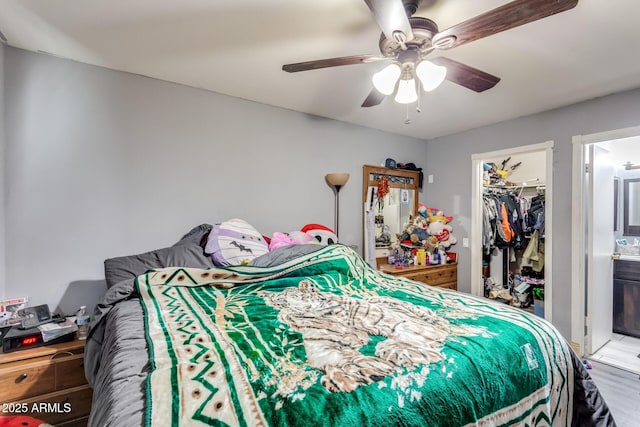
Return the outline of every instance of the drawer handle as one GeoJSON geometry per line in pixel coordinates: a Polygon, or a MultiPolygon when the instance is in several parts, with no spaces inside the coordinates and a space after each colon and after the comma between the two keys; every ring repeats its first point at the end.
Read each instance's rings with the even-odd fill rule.
{"type": "Polygon", "coordinates": [[[72,356],[75,354],[69,351],[61,351],[54,354],[49,358],[52,360],[56,358],[56,357],[60,355],[65,355],[72,356]]]}
{"type": "Polygon", "coordinates": [[[26,379],[28,376],[28,374],[24,373],[23,373],[16,378],[15,383],[19,383],[26,379]]]}

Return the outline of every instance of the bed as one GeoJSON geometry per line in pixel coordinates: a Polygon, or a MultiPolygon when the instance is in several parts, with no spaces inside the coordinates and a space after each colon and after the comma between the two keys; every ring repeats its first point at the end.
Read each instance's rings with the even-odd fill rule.
{"type": "Polygon", "coordinates": [[[245,266],[217,268],[202,251],[210,226],[204,224],[191,230],[174,246],[135,256],[110,259],[105,262],[108,291],[96,308],[85,350],[85,372],[94,391],[90,426],[201,426],[206,425],[317,426],[378,426],[551,425],[566,426],[615,425],[611,413],[582,364],[552,325],[523,311],[458,292],[425,287],[401,277],[394,277],[375,271],[347,245],[293,245],[274,250],[245,266]]]}

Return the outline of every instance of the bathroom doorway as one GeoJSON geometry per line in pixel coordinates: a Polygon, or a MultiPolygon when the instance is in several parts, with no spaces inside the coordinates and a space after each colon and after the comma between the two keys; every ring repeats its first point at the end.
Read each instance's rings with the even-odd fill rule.
{"type": "Polygon", "coordinates": [[[614,274],[616,239],[633,238],[624,234],[622,223],[623,192],[621,182],[635,175],[640,176],[640,171],[625,168],[625,164],[640,164],[640,127],[636,127],[596,134],[577,136],[573,138],[573,205],[572,220],[573,224],[572,271],[572,344],[580,354],[598,361],[635,372],[640,374],[640,338],[614,332],[613,318],[617,315],[614,306],[614,274]]]}

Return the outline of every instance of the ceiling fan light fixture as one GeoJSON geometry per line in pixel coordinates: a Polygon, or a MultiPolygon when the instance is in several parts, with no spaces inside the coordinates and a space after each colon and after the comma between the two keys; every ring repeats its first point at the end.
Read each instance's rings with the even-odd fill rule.
{"type": "Polygon", "coordinates": [[[423,88],[427,93],[437,88],[446,78],[447,71],[446,67],[442,66],[436,65],[429,61],[423,60],[416,66],[416,74],[420,80],[423,88]]]}
{"type": "Polygon", "coordinates": [[[396,84],[401,74],[401,67],[397,64],[394,63],[389,65],[373,75],[372,80],[374,87],[381,93],[385,95],[389,95],[393,93],[396,84]]]}
{"type": "Polygon", "coordinates": [[[407,80],[400,80],[395,98],[393,99],[398,103],[403,104],[407,104],[411,103],[416,102],[418,98],[416,88],[416,84],[415,79],[412,78],[407,80]]]}

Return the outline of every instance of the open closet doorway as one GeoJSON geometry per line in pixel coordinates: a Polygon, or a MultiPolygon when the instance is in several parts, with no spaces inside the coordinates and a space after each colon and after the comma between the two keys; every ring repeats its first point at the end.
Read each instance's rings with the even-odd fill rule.
{"type": "MultiPolygon", "coordinates": [[[[472,159],[472,195],[471,244],[472,294],[479,296],[487,296],[485,284],[494,283],[493,290],[506,289],[497,297],[504,301],[531,311],[550,321],[552,316],[552,282],[551,278],[552,264],[552,211],[553,141],[486,153],[473,154],[472,159]],[[523,226],[513,241],[487,242],[488,234],[482,234],[488,227],[482,223],[486,220],[485,211],[488,196],[499,199],[495,204],[497,208],[504,206],[504,212],[509,212],[506,217],[520,222],[523,226]],[[542,250],[533,254],[529,245],[536,237],[542,250]],[[529,210],[533,203],[542,203],[543,210],[529,210]],[[530,213],[533,220],[528,228],[524,223],[530,213]],[[539,219],[544,219],[543,229],[534,235],[534,231],[542,226],[539,219]],[[514,212],[520,212],[516,219],[514,212]],[[525,250],[530,257],[524,257],[525,250]],[[487,168],[492,169],[487,176],[487,168]],[[537,303],[532,301],[535,295],[537,303]],[[515,203],[519,208],[513,209],[515,203]]],[[[508,226],[505,222],[504,229],[515,228],[508,226]]],[[[495,235],[503,231],[496,228],[495,235]]],[[[495,227],[503,227],[496,222],[495,227]]]]}
{"type": "Polygon", "coordinates": [[[633,186],[640,181],[640,126],[596,134],[573,137],[573,192],[572,303],[572,345],[580,349],[580,354],[595,360],[640,374],[640,314],[636,314],[640,301],[640,229],[634,226],[639,220],[636,214],[640,201],[633,191],[633,186]]]}

